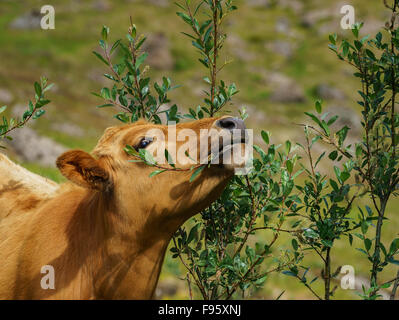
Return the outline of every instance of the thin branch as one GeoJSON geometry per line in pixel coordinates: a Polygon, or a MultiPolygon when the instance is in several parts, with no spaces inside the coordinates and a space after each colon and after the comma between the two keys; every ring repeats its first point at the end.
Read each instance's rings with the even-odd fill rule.
{"type": "Polygon", "coordinates": [[[314,296],[318,298],[319,300],[323,300],[306,282],[303,282],[301,278],[297,275],[296,274],[296,278],[298,278],[301,282],[302,283],[304,284],[306,288],[308,288],[314,296]]]}
{"type": "MultiPolygon", "coordinates": [[[[248,275],[259,262],[263,255],[263,253],[251,266],[243,276],[242,276],[240,281],[236,282],[234,286],[231,289],[229,294],[227,295],[226,300],[229,300],[236,290],[240,283],[241,283],[246,280],[246,278],[248,275]]],[[[275,272],[280,271],[285,267],[292,264],[293,263],[290,262],[286,263],[268,271],[263,274],[263,276],[265,276],[271,273],[275,272]]],[[[218,298],[222,297],[226,292],[223,292],[218,298]]]]}
{"type": "Polygon", "coordinates": [[[259,227],[253,228],[252,227],[251,232],[259,230],[272,230],[278,232],[293,233],[293,234],[297,233],[301,233],[304,232],[305,229],[290,230],[278,228],[271,227],[265,226],[263,227],[259,227]]]}
{"type": "Polygon", "coordinates": [[[190,275],[191,274],[187,273],[186,278],[188,286],[190,300],[193,300],[192,290],[191,286],[190,275]]]}
{"type": "Polygon", "coordinates": [[[394,285],[390,296],[390,300],[394,300],[396,295],[396,292],[398,288],[399,284],[399,270],[398,270],[396,278],[391,280],[392,281],[388,281],[387,283],[394,282],[394,285]]]}
{"type": "Polygon", "coordinates": [[[251,219],[248,228],[240,245],[233,255],[233,259],[239,254],[243,247],[246,243],[250,233],[252,232],[252,227],[255,222],[256,218],[255,202],[252,190],[252,187],[249,180],[248,176],[245,176],[247,187],[249,191],[251,202],[251,219]]]}
{"type": "MultiPolygon", "coordinates": [[[[205,290],[203,287],[201,283],[196,277],[194,271],[187,265],[185,261],[181,255],[180,251],[178,251],[178,255],[180,260],[184,266],[188,271],[191,275],[195,282],[197,286],[200,290],[205,300],[206,294],[205,290]]],[[[177,244],[174,236],[173,235],[172,239],[175,246],[177,249],[177,244]]]]}
{"type": "Polygon", "coordinates": [[[216,83],[217,69],[218,47],[218,11],[217,7],[219,0],[212,0],[213,22],[213,38],[214,42],[212,66],[211,71],[211,108],[210,113],[211,118],[214,114],[214,104],[213,106],[215,96],[216,88],[216,83]]]}

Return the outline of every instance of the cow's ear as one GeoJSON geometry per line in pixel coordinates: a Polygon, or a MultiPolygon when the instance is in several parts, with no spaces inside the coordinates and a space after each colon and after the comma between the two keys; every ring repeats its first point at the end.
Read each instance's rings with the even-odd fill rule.
{"type": "Polygon", "coordinates": [[[58,158],[56,163],[58,168],[65,177],[74,183],[80,186],[101,191],[108,191],[112,185],[111,179],[109,173],[100,165],[99,161],[94,158],[89,154],[80,150],[72,150],[63,154],[58,158]]]}

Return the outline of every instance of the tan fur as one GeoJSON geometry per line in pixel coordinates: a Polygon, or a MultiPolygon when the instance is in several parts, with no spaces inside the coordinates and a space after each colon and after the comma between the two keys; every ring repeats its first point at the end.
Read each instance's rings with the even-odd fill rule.
{"type": "MultiPolygon", "coordinates": [[[[50,181],[35,175],[10,162],[5,156],[0,157],[0,287],[0,299],[152,299],[158,279],[166,249],[173,233],[190,217],[211,204],[221,193],[232,174],[232,170],[215,166],[205,169],[193,183],[188,182],[192,172],[166,172],[151,178],[149,174],[155,169],[144,164],[127,162],[131,158],[123,150],[126,144],[134,144],[149,128],[158,127],[166,132],[166,127],[140,122],[136,124],[107,129],[91,155],[79,150],[70,151],[60,156],[56,164],[62,173],[73,182],[61,187],[50,181]],[[41,284],[42,277],[41,268],[46,265],[52,266],[55,271],[55,289],[42,289],[41,284]]],[[[179,125],[176,129],[189,128],[198,131],[202,128],[210,128],[215,125],[216,119],[207,119],[179,125]]]]}
{"type": "Polygon", "coordinates": [[[0,220],[3,218],[8,216],[12,213],[17,214],[29,211],[38,205],[43,200],[50,197],[55,194],[59,187],[56,183],[48,179],[46,179],[27,170],[9,160],[5,155],[0,154],[0,220]]]}

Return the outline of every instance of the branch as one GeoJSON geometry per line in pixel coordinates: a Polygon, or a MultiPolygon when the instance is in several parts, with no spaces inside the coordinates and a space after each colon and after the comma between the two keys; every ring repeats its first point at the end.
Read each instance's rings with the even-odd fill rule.
{"type": "Polygon", "coordinates": [[[243,247],[246,243],[250,233],[253,231],[252,228],[253,225],[256,219],[256,215],[255,202],[252,190],[248,176],[245,176],[247,186],[250,194],[251,204],[251,219],[246,233],[245,234],[244,238],[241,243],[239,247],[235,252],[233,256],[233,259],[239,254],[243,247]]]}
{"type": "MultiPolygon", "coordinates": [[[[205,300],[206,296],[206,294],[205,290],[200,282],[195,276],[195,274],[193,270],[187,266],[186,262],[185,261],[181,255],[180,251],[178,249],[178,255],[180,260],[184,266],[186,268],[193,278],[197,286],[200,290],[205,300]]],[[[173,235],[172,239],[176,248],[177,248],[175,237],[173,235]]]]}
{"type": "Polygon", "coordinates": [[[301,278],[297,275],[296,274],[296,279],[297,277],[300,281],[302,283],[311,291],[313,295],[317,297],[319,300],[323,300],[306,282],[303,282],[301,278]]]}
{"type": "Polygon", "coordinates": [[[397,276],[396,278],[389,281],[386,283],[394,282],[394,285],[390,296],[390,300],[394,300],[395,298],[396,292],[398,288],[399,284],[399,271],[398,269],[397,276]]]}

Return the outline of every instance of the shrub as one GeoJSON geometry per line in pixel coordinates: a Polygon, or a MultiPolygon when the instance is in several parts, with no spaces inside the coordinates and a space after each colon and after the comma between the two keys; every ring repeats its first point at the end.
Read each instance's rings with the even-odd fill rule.
{"type": "MultiPolygon", "coordinates": [[[[50,90],[53,85],[52,84],[48,85],[46,78],[42,77],[39,82],[34,82],[34,87],[35,93],[34,102],[29,101],[27,110],[23,114],[21,118],[8,118],[3,116],[2,120],[2,124],[0,126],[0,139],[4,139],[13,140],[9,135],[15,129],[23,127],[28,121],[36,119],[40,117],[45,113],[44,106],[50,103],[50,100],[46,99],[45,94],[46,91],[50,90]]],[[[2,106],[0,109],[0,114],[6,111],[7,106],[2,106]]],[[[2,145],[0,148],[4,148],[2,145]]]]}

